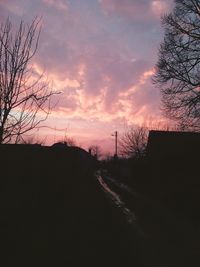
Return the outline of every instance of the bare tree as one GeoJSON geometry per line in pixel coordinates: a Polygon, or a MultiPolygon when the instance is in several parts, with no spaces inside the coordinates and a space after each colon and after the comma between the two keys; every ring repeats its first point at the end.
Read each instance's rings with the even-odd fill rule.
{"type": "Polygon", "coordinates": [[[0,143],[19,142],[21,136],[35,128],[38,127],[39,123],[45,120],[49,114],[50,108],[49,100],[53,93],[49,88],[48,82],[43,79],[43,75],[39,76],[35,74],[30,64],[37,50],[40,33],[40,20],[36,17],[30,25],[26,25],[22,20],[16,31],[9,19],[0,25],[0,143]],[[38,119],[38,112],[40,116],[38,119]]]}
{"type": "Polygon", "coordinates": [[[140,127],[132,127],[126,131],[119,141],[120,150],[120,154],[123,156],[130,157],[136,157],[138,158],[144,156],[146,148],[148,136],[148,130],[146,127],[142,126],[140,127]]]}
{"type": "Polygon", "coordinates": [[[158,61],[156,67],[156,73],[153,80],[161,90],[163,107],[164,113],[170,118],[179,122],[182,129],[195,129],[200,130],[200,0],[175,0],[175,7],[172,13],[166,15],[162,18],[162,22],[165,32],[164,40],[160,47],[158,61]]]}

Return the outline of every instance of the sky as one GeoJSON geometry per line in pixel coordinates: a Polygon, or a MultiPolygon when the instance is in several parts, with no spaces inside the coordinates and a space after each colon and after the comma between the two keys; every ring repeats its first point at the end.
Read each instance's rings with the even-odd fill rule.
{"type": "Polygon", "coordinates": [[[146,122],[163,120],[160,108],[160,92],[152,83],[152,77],[157,59],[157,55],[160,43],[163,38],[160,16],[171,11],[173,7],[173,0],[33,0],[0,0],[0,21],[3,22],[8,16],[15,26],[22,20],[28,24],[37,16],[41,17],[42,28],[38,50],[32,64],[35,72],[39,74],[44,72],[52,85],[53,89],[63,93],[55,96],[53,100],[57,104],[50,113],[50,117],[42,124],[51,128],[43,127],[36,134],[38,138],[42,138],[47,144],[51,144],[67,136],[74,138],[77,144],[87,148],[91,145],[100,145],[103,151],[112,153],[114,149],[114,140],[111,134],[117,130],[121,135],[131,125],[140,125],[146,122]]]}

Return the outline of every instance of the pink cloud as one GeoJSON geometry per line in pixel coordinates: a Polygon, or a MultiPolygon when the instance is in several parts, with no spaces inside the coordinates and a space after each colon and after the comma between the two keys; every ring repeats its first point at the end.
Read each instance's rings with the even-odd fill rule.
{"type": "Polygon", "coordinates": [[[68,10],[68,6],[66,2],[67,1],[61,0],[42,0],[44,3],[54,8],[56,8],[62,10],[68,10]]]}
{"type": "Polygon", "coordinates": [[[160,17],[160,15],[169,11],[172,5],[172,0],[123,0],[125,1],[117,0],[99,0],[99,2],[102,6],[105,12],[109,15],[114,14],[127,18],[135,20],[143,21],[146,20],[154,20],[157,16],[160,17]]]}
{"type": "Polygon", "coordinates": [[[43,15],[43,26],[38,51],[33,63],[35,72],[39,74],[44,71],[56,90],[63,93],[54,97],[53,103],[58,103],[47,123],[53,127],[64,128],[70,124],[70,135],[88,143],[91,139],[96,142],[101,135],[101,140],[110,140],[110,133],[116,130],[122,131],[124,124],[141,123],[150,115],[158,120],[161,116],[159,109],[159,91],[152,86],[151,77],[161,33],[159,31],[159,15],[167,10],[170,6],[171,0],[162,1],[138,0],[101,0],[100,5],[94,0],[92,5],[89,1],[43,0],[34,0],[4,1],[0,0],[0,15],[4,17],[10,16],[14,23],[22,19],[28,23],[36,15],[43,15]]]}

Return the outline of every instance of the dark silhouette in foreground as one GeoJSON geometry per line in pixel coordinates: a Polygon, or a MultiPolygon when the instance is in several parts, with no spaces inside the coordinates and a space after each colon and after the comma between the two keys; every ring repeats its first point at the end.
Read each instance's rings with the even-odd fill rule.
{"type": "Polygon", "coordinates": [[[147,157],[151,172],[151,183],[154,187],[153,194],[167,203],[166,204],[177,212],[181,212],[185,214],[185,216],[191,217],[192,220],[200,222],[199,206],[200,200],[200,181],[199,162],[200,140],[200,133],[186,132],[180,132],[150,131],[147,147],[147,157]]]}
{"type": "Polygon", "coordinates": [[[199,134],[175,132],[151,131],[149,136],[146,156],[127,159],[118,158],[100,163],[86,151],[78,147],[69,147],[64,144],[56,144],[51,147],[43,147],[39,145],[0,145],[1,170],[0,191],[0,219],[1,243],[3,247],[2,256],[3,266],[110,266],[135,266],[156,267],[165,266],[169,267],[186,266],[199,266],[200,262],[199,255],[200,236],[199,231],[200,218],[199,213],[200,189],[198,161],[199,157],[194,154],[199,152],[199,134]],[[113,191],[118,203],[123,203],[123,211],[115,205],[97,182],[94,173],[98,169],[102,169],[97,172],[105,186],[113,191]],[[133,215],[133,221],[128,224],[127,219],[128,213],[133,215]]]}
{"type": "Polygon", "coordinates": [[[125,202],[127,207],[136,214],[136,226],[144,232],[143,249],[144,254],[149,260],[149,265],[160,266],[200,266],[200,255],[199,251],[200,245],[200,235],[199,231],[200,219],[200,185],[199,164],[200,134],[187,132],[150,131],[147,147],[147,156],[139,158],[118,159],[118,161],[112,160],[102,163],[102,175],[108,186],[116,193],[120,196],[121,200],[125,202]]]}
{"type": "Polygon", "coordinates": [[[106,196],[93,176],[96,165],[96,161],[85,151],[77,147],[73,148],[43,147],[39,145],[0,145],[1,174],[0,185],[0,227],[1,237],[0,241],[2,246],[1,257],[2,266],[100,266],[132,266],[132,261],[140,262],[137,247],[136,236],[135,238],[121,213],[106,196]]]}

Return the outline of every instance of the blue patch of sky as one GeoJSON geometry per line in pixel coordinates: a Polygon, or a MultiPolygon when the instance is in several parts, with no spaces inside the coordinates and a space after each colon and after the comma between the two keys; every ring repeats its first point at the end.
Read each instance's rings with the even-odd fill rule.
{"type": "Polygon", "coordinates": [[[96,27],[96,31],[88,32],[84,32],[86,41],[91,42],[101,47],[101,44],[106,44],[110,39],[115,41],[116,46],[120,49],[119,53],[126,53],[133,57],[135,56],[137,60],[138,59],[153,60],[157,52],[157,47],[160,41],[162,35],[159,20],[150,22],[144,20],[144,21],[127,20],[119,16],[109,16],[104,13],[102,9],[97,0],[96,1],[92,0],[83,1],[81,0],[73,0],[75,1],[70,1],[70,5],[81,13],[86,23],[94,23],[94,27],[96,27]]]}

